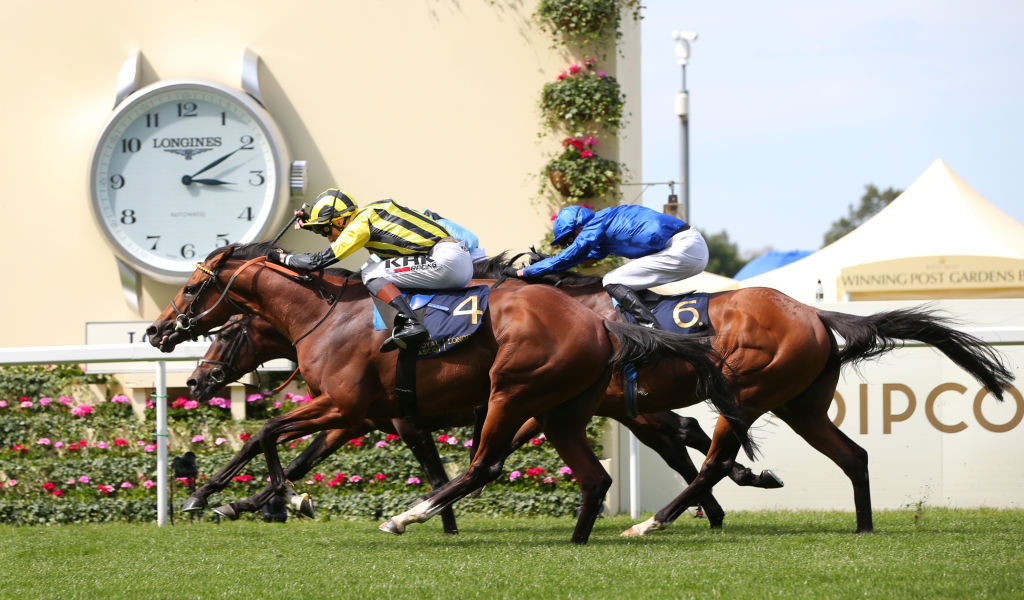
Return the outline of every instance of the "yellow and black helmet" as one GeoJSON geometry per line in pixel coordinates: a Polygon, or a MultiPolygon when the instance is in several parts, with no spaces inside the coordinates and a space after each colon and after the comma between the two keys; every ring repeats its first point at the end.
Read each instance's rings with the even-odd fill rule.
{"type": "Polygon", "coordinates": [[[317,198],[310,212],[308,219],[303,223],[302,227],[321,234],[326,235],[330,228],[330,224],[335,223],[356,212],[358,208],[356,204],[346,193],[335,188],[331,188],[321,193],[317,198]]]}

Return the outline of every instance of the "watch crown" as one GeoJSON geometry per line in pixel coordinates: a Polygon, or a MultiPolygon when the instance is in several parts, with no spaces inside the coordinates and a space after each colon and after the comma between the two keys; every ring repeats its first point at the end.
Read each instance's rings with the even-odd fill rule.
{"type": "Polygon", "coordinates": [[[305,193],[307,177],[307,162],[303,160],[299,160],[291,162],[289,181],[290,197],[302,197],[305,193]]]}

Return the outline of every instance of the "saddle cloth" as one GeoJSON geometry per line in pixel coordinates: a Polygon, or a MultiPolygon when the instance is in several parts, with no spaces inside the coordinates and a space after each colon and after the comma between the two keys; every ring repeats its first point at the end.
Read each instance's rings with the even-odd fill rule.
{"type": "MultiPolygon", "coordinates": [[[[466,340],[478,329],[486,312],[489,295],[489,288],[486,284],[464,288],[445,290],[402,290],[404,295],[427,329],[431,337],[418,348],[418,358],[426,358],[435,357],[444,353],[466,340]]],[[[375,330],[390,330],[393,326],[396,310],[374,297],[374,309],[373,322],[375,330]]]]}
{"type": "MultiPolygon", "coordinates": [[[[666,296],[661,296],[652,292],[646,291],[638,294],[641,299],[651,310],[655,317],[659,328],[666,331],[683,334],[698,334],[707,331],[710,327],[710,320],[708,314],[708,294],[692,292],[680,295],[666,296]]],[[[636,323],[635,318],[625,311],[621,311],[626,321],[636,323]]]]}

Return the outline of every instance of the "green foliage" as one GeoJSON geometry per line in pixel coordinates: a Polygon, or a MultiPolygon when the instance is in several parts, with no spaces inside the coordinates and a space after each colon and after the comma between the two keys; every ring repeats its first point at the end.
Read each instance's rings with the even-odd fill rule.
{"type": "MultiPolygon", "coordinates": [[[[597,142],[592,137],[584,138],[573,137],[563,140],[564,151],[546,164],[544,171],[548,180],[563,198],[563,203],[576,203],[580,200],[598,197],[609,197],[616,200],[619,195],[618,187],[622,177],[622,170],[618,162],[600,157],[592,151],[597,142]]],[[[547,182],[541,181],[541,193],[547,182]]]]}
{"type": "Polygon", "coordinates": [[[84,373],[78,364],[58,364],[56,365],[17,365],[0,367],[0,399],[10,401],[19,400],[21,396],[33,398],[53,397],[72,392],[78,387],[94,383],[106,383],[110,381],[109,376],[84,373]]]}
{"type": "MultiPolygon", "coordinates": [[[[137,421],[125,397],[119,395],[84,412],[74,410],[82,405],[70,398],[45,403],[33,398],[0,406],[0,523],[23,524],[151,520],[155,518],[156,442],[154,431],[155,408],[147,408],[145,422],[137,421]]],[[[295,485],[311,494],[323,518],[376,518],[384,512],[401,509],[431,488],[412,454],[397,436],[377,432],[349,441],[295,485]]],[[[507,459],[505,474],[490,485],[480,499],[459,503],[485,515],[564,514],[575,505],[578,486],[553,447],[541,435],[507,459]]],[[[263,420],[231,421],[222,405],[198,403],[181,398],[170,403],[167,441],[171,458],[192,450],[196,455],[200,484],[230,459],[248,437],[260,429],[263,420]]],[[[466,470],[471,427],[463,427],[437,433],[439,455],[451,474],[466,470]]],[[[211,506],[252,495],[263,487],[268,475],[265,461],[257,456],[224,492],[211,498],[211,506]]],[[[266,400],[268,412],[280,412],[309,399],[288,394],[284,400],[266,400]]],[[[286,443],[280,452],[285,465],[307,446],[311,437],[286,443]]],[[[170,499],[180,504],[189,493],[185,481],[170,480],[170,499]]],[[[597,419],[587,429],[596,452],[605,421],[597,419]]]]}
{"type": "Polygon", "coordinates": [[[621,37],[621,13],[623,9],[630,10],[634,19],[639,19],[642,6],[638,0],[541,0],[534,14],[535,18],[543,29],[547,30],[561,43],[567,46],[589,46],[612,37],[616,38],[621,37]]]}
{"type": "Polygon", "coordinates": [[[890,187],[882,192],[874,184],[868,184],[858,206],[849,205],[847,216],[834,221],[824,236],[824,245],[828,245],[836,241],[861,225],[884,208],[904,191],[890,187]]]}
{"type": "Polygon", "coordinates": [[[552,129],[562,129],[574,134],[585,133],[594,134],[605,131],[614,133],[621,127],[625,98],[616,79],[610,75],[596,69],[596,61],[587,58],[583,65],[573,64],[554,81],[544,85],[539,104],[545,125],[552,129]]]}
{"type": "Polygon", "coordinates": [[[705,271],[728,277],[734,276],[748,261],[740,258],[737,244],[731,241],[727,232],[723,230],[715,234],[711,234],[701,231],[709,250],[709,261],[705,271]]]}

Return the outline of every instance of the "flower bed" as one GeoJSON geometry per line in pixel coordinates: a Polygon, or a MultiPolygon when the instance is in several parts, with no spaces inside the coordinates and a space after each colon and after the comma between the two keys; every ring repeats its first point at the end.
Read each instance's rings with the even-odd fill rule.
{"type": "MultiPolygon", "coordinates": [[[[148,407],[144,423],[134,418],[127,397],[116,396],[92,406],[67,396],[0,400],[0,524],[35,524],[111,521],[153,521],[156,517],[155,409],[148,407]]],[[[380,432],[352,440],[321,463],[295,487],[312,495],[320,518],[378,518],[404,510],[409,503],[429,489],[418,463],[398,437],[380,432]]],[[[498,515],[565,515],[576,506],[578,493],[572,474],[542,435],[507,459],[506,472],[477,498],[463,500],[455,506],[459,512],[498,515]]],[[[261,415],[261,420],[231,421],[226,400],[215,398],[205,405],[181,397],[169,403],[168,441],[170,457],[190,451],[196,455],[200,483],[222,466],[263,423],[263,419],[310,400],[308,396],[289,395],[269,401],[258,395],[249,397],[251,412],[261,415]]],[[[264,486],[268,475],[264,461],[257,457],[224,492],[211,498],[211,505],[250,496],[264,486]]],[[[468,466],[469,427],[436,433],[440,455],[453,474],[468,466]]],[[[171,501],[178,507],[188,494],[188,481],[173,479],[170,488],[171,501]]],[[[286,464],[309,443],[310,436],[283,446],[281,460],[286,464]]],[[[595,421],[589,431],[592,440],[598,440],[602,425],[595,421]]]]}

